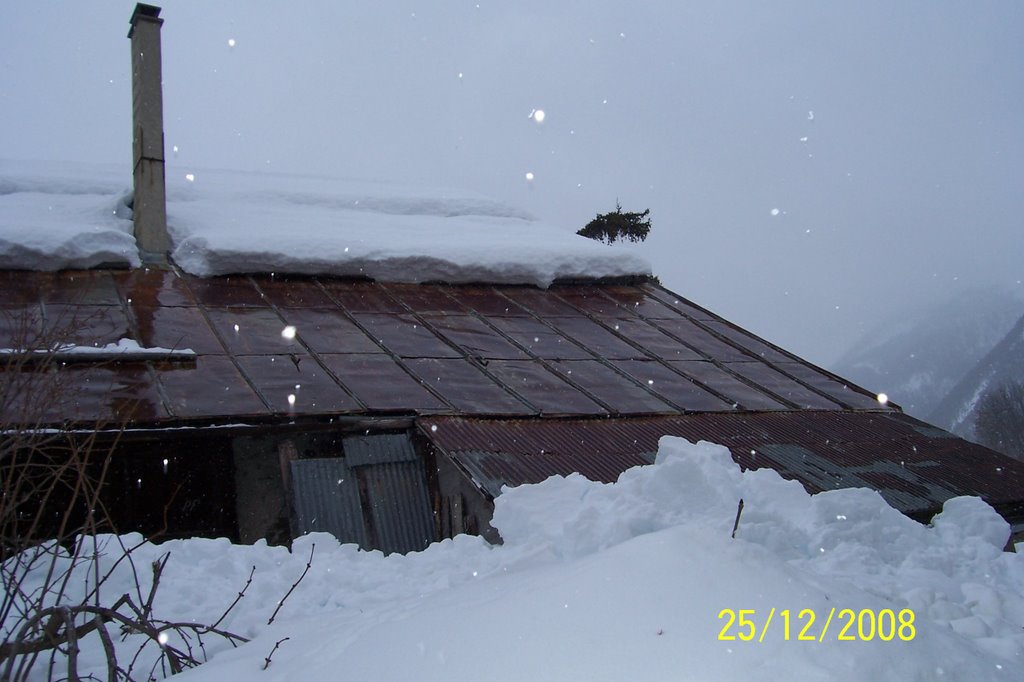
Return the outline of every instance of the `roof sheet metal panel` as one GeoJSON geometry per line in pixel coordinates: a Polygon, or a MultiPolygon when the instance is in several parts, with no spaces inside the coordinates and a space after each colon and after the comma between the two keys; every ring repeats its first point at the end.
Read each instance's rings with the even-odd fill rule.
{"type": "Polygon", "coordinates": [[[208,325],[199,308],[193,307],[142,306],[134,298],[129,306],[134,327],[138,332],[137,340],[140,346],[174,349],[190,349],[200,355],[225,355],[227,350],[208,325]]]}
{"type": "Polygon", "coordinates": [[[578,316],[574,317],[549,317],[544,320],[553,326],[561,333],[588,349],[597,356],[607,359],[649,359],[649,355],[637,345],[633,345],[603,326],[585,317],[578,316]]]}
{"type": "Polygon", "coordinates": [[[434,358],[459,357],[460,353],[442,340],[411,314],[366,314],[359,313],[352,316],[373,338],[395,354],[404,358],[434,358]]]}
{"type": "Polygon", "coordinates": [[[387,314],[408,312],[405,306],[391,296],[379,285],[374,283],[348,280],[323,279],[318,280],[333,299],[351,313],[368,313],[387,314]]]}
{"type": "Polygon", "coordinates": [[[269,414],[270,410],[240,374],[231,359],[223,356],[198,356],[195,369],[174,369],[158,372],[158,381],[169,402],[169,407],[175,416],[184,418],[218,416],[260,416],[269,414]]]}
{"type": "Polygon", "coordinates": [[[551,289],[557,296],[581,311],[585,314],[600,318],[622,317],[622,312],[616,302],[600,293],[603,287],[581,286],[560,286],[551,289]]]}
{"type": "Polygon", "coordinates": [[[494,326],[537,357],[547,360],[568,359],[591,359],[591,355],[581,347],[555,331],[543,323],[533,318],[504,317],[489,319],[494,326]]]}
{"type": "Polygon", "coordinates": [[[172,270],[144,269],[117,271],[111,273],[121,299],[130,303],[136,300],[141,305],[154,307],[161,306],[188,307],[197,305],[197,302],[183,278],[172,270]]]}
{"type": "Polygon", "coordinates": [[[384,354],[321,354],[320,358],[336,377],[370,410],[423,412],[450,411],[448,406],[424,387],[421,382],[402,369],[392,357],[384,354]]]}
{"type": "Polygon", "coordinates": [[[447,452],[472,451],[523,456],[545,454],[566,459],[588,456],[592,453],[606,451],[638,455],[656,450],[658,438],[668,423],[659,417],[643,419],[564,419],[558,420],[526,419],[493,420],[459,417],[438,416],[421,418],[418,422],[430,440],[447,452]]]}
{"type": "Polygon", "coordinates": [[[59,304],[93,306],[120,306],[120,298],[111,271],[93,270],[81,270],[56,273],[34,273],[33,281],[37,287],[38,300],[46,304],[59,304]]]}
{"type": "Polygon", "coordinates": [[[425,314],[420,317],[436,333],[445,337],[451,342],[459,346],[468,356],[483,358],[488,360],[503,359],[529,359],[529,355],[479,319],[470,315],[455,315],[425,314]]]}
{"type": "Polygon", "coordinates": [[[547,415],[590,415],[607,414],[606,410],[593,400],[536,361],[496,360],[488,363],[487,370],[504,384],[510,387],[547,415]]]}
{"type": "Polygon", "coordinates": [[[404,362],[424,384],[429,386],[458,411],[471,414],[508,414],[512,415],[537,414],[538,410],[512,394],[466,360],[456,359],[408,359],[404,362]]]}
{"type": "Polygon", "coordinates": [[[665,332],[679,339],[691,347],[700,349],[702,353],[720,362],[752,360],[757,356],[754,352],[745,350],[714,335],[690,320],[681,318],[673,320],[660,320],[656,322],[657,326],[665,332]]]}
{"type": "Polygon", "coordinates": [[[201,305],[220,308],[227,307],[253,307],[262,308],[267,307],[267,302],[263,296],[253,285],[251,280],[246,276],[231,276],[206,279],[184,274],[183,280],[197,302],[201,305]]]}
{"type": "Polygon", "coordinates": [[[284,414],[327,412],[352,412],[361,410],[362,406],[339,386],[332,376],[310,356],[303,354],[280,355],[239,356],[237,360],[242,370],[251,383],[276,412],[284,414]]]}
{"type": "Polygon", "coordinates": [[[686,411],[720,411],[733,409],[735,403],[726,401],[708,391],[656,361],[643,361],[628,360],[611,362],[612,365],[628,374],[650,390],[686,411]]]}
{"type": "Polygon", "coordinates": [[[635,454],[599,452],[585,459],[572,459],[544,453],[522,456],[513,463],[507,456],[488,452],[460,451],[455,458],[469,472],[474,482],[492,498],[499,496],[503,486],[513,487],[520,485],[540,482],[552,476],[569,476],[575,472],[597,481],[616,480],[619,474],[631,467],[653,463],[653,453],[635,454]]]}
{"type": "Polygon", "coordinates": [[[893,409],[879,403],[876,396],[850,382],[846,382],[828,373],[803,362],[787,362],[775,364],[778,368],[802,381],[834,398],[844,404],[854,408],[871,409],[893,409]]]}
{"type": "Polygon", "coordinates": [[[604,321],[610,329],[629,340],[633,344],[649,352],[650,356],[668,360],[703,360],[707,357],[668,335],[646,321],[639,318],[612,318],[604,321]]]}
{"type": "Polygon", "coordinates": [[[550,363],[551,367],[565,376],[618,414],[643,413],[674,413],[678,410],[662,400],[630,378],[618,372],[611,367],[595,360],[574,360],[570,361],[554,361],[550,363]]]}
{"type": "Polygon", "coordinates": [[[296,530],[301,534],[313,532],[329,532],[343,543],[354,543],[367,550],[372,546],[363,519],[358,480],[342,458],[291,459],[290,466],[292,497],[296,530]]]}
{"type": "Polygon", "coordinates": [[[409,309],[421,313],[443,315],[449,314],[458,315],[468,314],[468,309],[448,294],[454,287],[443,285],[424,286],[417,284],[380,283],[381,288],[391,296],[409,309]]]}
{"type": "Polygon", "coordinates": [[[601,288],[601,293],[608,298],[615,302],[620,309],[652,320],[669,319],[679,319],[681,315],[680,311],[666,305],[655,298],[642,288],[629,286],[610,286],[601,288]]]}
{"type": "Polygon", "coordinates": [[[501,294],[503,293],[511,295],[518,289],[514,287],[501,287],[500,292],[493,287],[455,287],[448,292],[451,297],[466,308],[486,317],[529,317],[530,313],[524,308],[501,294]]]}
{"type": "Polygon", "coordinates": [[[5,371],[0,363],[0,396],[3,400],[4,421],[10,424],[26,424],[31,426],[68,421],[85,421],[102,424],[115,424],[134,419],[152,421],[170,417],[150,370],[142,362],[114,367],[76,365],[67,367],[58,373],[5,371]]]}
{"type": "MultiPolygon", "coordinates": [[[[32,348],[48,345],[45,339],[40,338],[42,327],[42,311],[39,305],[33,304],[14,304],[0,299],[0,348],[32,348]]],[[[0,369],[5,365],[0,362],[0,369]]]]}
{"type": "MultiPolygon", "coordinates": [[[[836,409],[841,405],[878,410],[870,395],[847,387],[835,376],[775,351],[767,344],[657,286],[557,285],[548,290],[519,286],[383,285],[365,281],[237,276],[206,279],[155,270],[0,274],[7,289],[1,303],[0,333],[17,346],[15,317],[28,315],[30,329],[57,335],[72,321],[71,342],[92,345],[133,338],[146,347],[191,348],[202,358],[196,368],[147,363],[172,418],[208,419],[272,413],[317,414],[373,411],[444,411],[469,414],[534,415],[539,406],[517,398],[515,385],[498,386],[490,363],[539,357],[574,386],[553,381],[551,390],[573,398],[572,410],[585,411],[588,399],[600,404],[591,414],[601,415],[603,407],[622,414],[660,412],[666,409],[729,411],[734,403],[753,410],[778,408],[766,393],[791,394],[797,405],[836,409]],[[290,410],[240,381],[235,365],[255,368],[264,364],[245,356],[271,358],[295,355],[331,368],[320,385],[321,398],[290,410]],[[744,380],[734,381],[710,369],[699,377],[675,362],[713,360],[718,363],[738,356],[772,361],[743,364],[744,380]],[[575,380],[559,362],[603,362],[578,366],[575,380]],[[377,355],[388,359],[342,358],[354,352],[377,355]],[[298,328],[293,340],[280,334],[288,324],[298,328]],[[420,379],[441,391],[433,395],[420,385],[420,379]],[[451,361],[421,362],[410,359],[435,357],[451,361]],[[338,401],[345,393],[356,395],[354,402],[338,401]],[[319,356],[338,355],[329,362],[319,356]]],[[[275,396],[286,383],[259,370],[250,378],[275,396]]],[[[558,400],[543,392],[533,398],[548,407],[558,400]]],[[[513,373],[503,382],[522,383],[525,377],[513,373]]],[[[134,383],[126,369],[125,385],[134,383]]]]}
{"type": "Polygon", "coordinates": [[[658,285],[651,283],[644,283],[638,287],[647,297],[659,301],[664,305],[694,320],[702,321],[723,320],[720,317],[693,302],[678,295],[658,285]]]}
{"type": "Polygon", "coordinates": [[[206,312],[214,330],[232,355],[250,354],[277,354],[302,351],[302,345],[295,339],[285,338],[281,333],[287,325],[272,309],[239,308],[206,308],[206,312]]]}
{"type": "Polygon", "coordinates": [[[709,328],[715,333],[724,337],[736,345],[745,349],[749,353],[766,361],[775,363],[780,362],[792,362],[795,358],[761,339],[724,321],[713,320],[700,323],[709,328]]]}
{"type": "Polygon", "coordinates": [[[726,368],[740,376],[757,385],[762,386],[774,394],[779,396],[801,408],[812,409],[837,409],[841,407],[838,403],[823,396],[801,384],[792,378],[774,369],[764,362],[752,361],[750,362],[730,362],[725,364],[726,368]]]}
{"type": "Polygon", "coordinates": [[[546,290],[524,287],[504,287],[500,289],[501,294],[538,317],[558,316],[579,316],[579,312],[574,307],[552,295],[556,291],[567,291],[566,287],[556,287],[546,290]]]}
{"type": "Polygon", "coordinates": [[[282,309],[281,313],[288,324],[295,327],[298,337],[315,353],[384,353],[383,348],[363,332],[356,324],[351,321],[338,309],[327,311],[319,309],[282,309]]]}
{"type": "Polygon", "coordinates": [[[43,336],[60,344],[69,344],[99,346],[115,343],[122,338],[130,337],[131,333],[129,320],[121,306],[95,305],[73,305],[61,303],[44,303],[42,307],[41,326],[43,336]]]}
{"type": "Polygon", "coordinates": [[[710,362],[702,361],[674,361],[666,363],[673,368],[694,379],[722,395],[726,396],[744,409],[753,410],[770,410],[791,409],[793,405],[788,405],[747,384],[710,362]]]}
{"type": "MultiPolygon", "coordinates": [[[[735,460],[746,467],[772,467],[786,477],[798,479],[812,492],[848,486],[874,486],[897,508],[908,513],[935,512],[948,497],[964,494],[979,495],[994,505],[1008,508],[1024,500],[1024,464],[937,430],[902,414],[879,412],[803,411],[799,412],[713,413],[663,417],[592,420],[490,420],[443,417],[420,419],[420,429],[435,445],[484,478],[477,482],[493,489],[499,475],[510,485],[536,480],[545,472],[561,475],[568,464],[583,473],[588,458],[598,457],[609,463],[617,456],[654,452],[661,434],[720,443],[730,448],[735,460]],[[541,453],[555,458],[550,462],[532,456],[541,453]],[[485,461],[480,453],[491,455],[485,461]]],[[[617,473],[594,477],[605,482],[614,480],[617,473]]]]}
{"type": "Polygon", "coordinates": [[[260,277],[256,285],[268,303],[281,308],[322,308],[333,309],[338,307],[327,293],[321,288],[316,280],[306,277],[260,277]]]}

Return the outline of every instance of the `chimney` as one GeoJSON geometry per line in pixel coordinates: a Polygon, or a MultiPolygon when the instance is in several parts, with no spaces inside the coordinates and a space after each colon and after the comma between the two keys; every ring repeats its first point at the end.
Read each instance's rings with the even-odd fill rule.
{"type": "Polygon", "coordinates": [[[162,92],[162,78],[160,32],[163,20],[159,18],[160,8],[138,2],[130,19],[131,28],[127,36],[131,39],[132,61],[133,135],[133,164],[134,194],[133,213],[134,233],[143,262],[147,264],[166,264],[170,245],[167,231],[162,92]]]}

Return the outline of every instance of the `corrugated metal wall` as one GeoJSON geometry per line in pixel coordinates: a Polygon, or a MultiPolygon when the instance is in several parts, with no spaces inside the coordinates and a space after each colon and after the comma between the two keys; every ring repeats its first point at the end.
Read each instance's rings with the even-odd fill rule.
{"type": "Polygon", "coordinates": [[[295,528],[299,534],[314,532],[329,532],[343,543],[355,543],[365,549],[370,547],[363,519],[358,481],[342,458],[293,459],[290,463],[295,528]]]}
{"type": "Polygon", "coordinates": [[[291,462],[292,488],[297,533],[320,531],[330,532],[341,541],[358,543],[363,549],[380,549],[386,553],[420,551],[435,539],[435,529],[424,469],[408,434],[383,434],[344,438],[344,458],[297,459],[291,462]]]}

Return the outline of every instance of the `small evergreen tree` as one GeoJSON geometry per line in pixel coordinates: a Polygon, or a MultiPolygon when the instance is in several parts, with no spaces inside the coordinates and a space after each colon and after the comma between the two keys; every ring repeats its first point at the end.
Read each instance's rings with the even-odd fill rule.
{"type": "Polygon", "coordinates": [[[649,217],[650,208],[640,213],[632,212],[623,212],[620,203],[616,202],[616,210],[605,214],[599,214],[583,228],[579,230],[577,234],[609,244],[614,243],[618,240],[627,240],[631,242],[641,242],[645,240],[651,228],[649,217]]]}

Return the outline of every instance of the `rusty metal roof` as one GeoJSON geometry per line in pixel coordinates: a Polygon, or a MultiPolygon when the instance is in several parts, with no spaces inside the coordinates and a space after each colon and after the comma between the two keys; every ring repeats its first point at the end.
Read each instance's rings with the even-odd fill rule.
{"type": "Polygon", "coordinates": [[[601,419],[472,419],[442,416],[420,418],[419,429],[437,447],[458,463],[480,489],[495,497],[503,486],[539,482],[550,476],[578,472],[593,480],[611,482],[631,466],[652,462],[661,435],[674,435],[693,441],[706,440],[728,446],[734,458],[744,468],[771,467],[787,478],[799,480],[811,493],[846,487],[869,487],[879,491],[892,506],[913,516],[926,517],[937,511],[945,500],[958,495],[979,495],[1010,518],[1024,520],[1024,464],[897,412],[807,411],[792,412],[720,413],[601,419]]]}
{"type": "MultiPolygon", "coordinates": [[[[194,360],[174,363],[134,358],[132,362],[76,363],[58,367],[60,400],[47,401],[42,422],[215,423],[241,419],[373,414],[577,417],[794,410],[799,409],[888,411],[871,394],[764,341],[656,284],[618,285],[601,284],[557,285],[545,290],[521,286],[406,285],[335,279],[244,276],[202,279],[167,269],[122,271],[0,272],[0,347],[23,349],[35,342],[105,345],[128,337],[143,346],[194,350],[194,360]],[[288,326],[296,328],[294,339],[281,334],[288,326]]],[[[32,379],[29,366],[18,380],[32,379]]],[[[16,362],[4,372],[10,381],[16,362]]]]}

